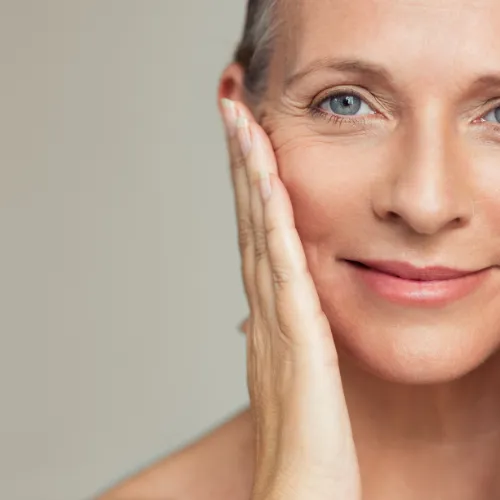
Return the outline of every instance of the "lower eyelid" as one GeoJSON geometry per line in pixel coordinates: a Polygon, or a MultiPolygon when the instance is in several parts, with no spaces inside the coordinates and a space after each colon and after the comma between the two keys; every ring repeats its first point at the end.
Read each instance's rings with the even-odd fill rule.
{"type": "Polygon", "coordinates": [[[313,119],[320,119],[325,122],[329,124],[334,124],[338,126],[346,125],[351,125],[357,128],[361,127],[364,128],[371,121],[371,117],[376,116],[378,113],[366,115],[344,115],[336,114],[332,112],[328,112],[321,109],[316,106],[309,108],[308,113],[313,119]]]}

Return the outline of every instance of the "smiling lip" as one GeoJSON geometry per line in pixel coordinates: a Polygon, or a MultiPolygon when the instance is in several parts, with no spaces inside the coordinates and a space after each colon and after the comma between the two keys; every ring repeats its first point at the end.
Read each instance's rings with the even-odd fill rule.
{"type": "Polygon", "coordinates": [[[380,296],[392,302],[408,305],[433,306],[442,306],[464,297],[479,287],[490,273],[491,267],[473,271],[458,270],[445,267],[437,266],[422,268],[417,268],[408,263],[389,261],[346,261],[355,278],[380,296]]]}
{"type": "Polygon", "coordinates": [[[445,267],[437,266],[418,268],[406,262],[388,261],[358,261],[365,266],[379,271],[388,274],[409,280],[425,281],[444,280],[459,278],[473,273],[478,271],[460,270],[445,267]]]}

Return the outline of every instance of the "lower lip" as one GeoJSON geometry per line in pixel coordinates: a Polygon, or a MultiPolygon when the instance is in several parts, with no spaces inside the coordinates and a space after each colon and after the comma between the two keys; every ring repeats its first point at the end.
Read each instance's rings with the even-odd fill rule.
{"type": "Polygon", "coordinates": [[[467,296],[479,287],[485,281],[489,274],[490,268],[453,279],[430,281],[419,281],[400,278],[386,273],[347,262],[354,275],[372,290],[382,297],[392,302],[405,305],[429,306],[434,307],[443,306],[467,296]]]}

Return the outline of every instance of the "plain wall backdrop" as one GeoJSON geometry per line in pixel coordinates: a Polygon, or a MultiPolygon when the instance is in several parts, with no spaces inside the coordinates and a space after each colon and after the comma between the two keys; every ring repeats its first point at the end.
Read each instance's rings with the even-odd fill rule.
{"type": "Polygon", "coordinates": [[[0,498],[8,500],[78,500],[91,498],[112,483],[194,439],[247,404],[244,337],[236,328],[248,311],[241,280],[232,192],[222,126],[216,107],[216,82],[241,33],[245,0],[0,0],[0,228],[1,234],[0,257],[0,498]]]}

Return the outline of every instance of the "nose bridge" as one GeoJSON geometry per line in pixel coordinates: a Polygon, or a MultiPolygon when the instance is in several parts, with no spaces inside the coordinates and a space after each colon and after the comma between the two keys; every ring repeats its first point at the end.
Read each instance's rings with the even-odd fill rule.
{"type": "Polygon", "coordinates": [[[434,101],[418,108],[413,117],[407,119],[406,124],[401,124],[402,132],[397,143],[398,153],[393,158],[391,181],[380,215],[395,217],[402,220],[416,232],[432,234],[452,222],[464,221],[469,217],[472,206],[471,197],[467,189],[467,160],[461,143],[459,129],[441,106],[434,101]]]}

